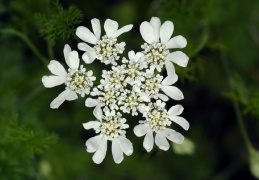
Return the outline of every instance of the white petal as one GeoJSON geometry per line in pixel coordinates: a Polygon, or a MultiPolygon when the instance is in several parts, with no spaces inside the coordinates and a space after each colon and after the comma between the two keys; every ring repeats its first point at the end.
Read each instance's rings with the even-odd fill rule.
{"type": "Polygon", "coordinates": [[[132,50],[128,52],[129,61],[130,60],[134,60],[135,58],[135,52],[132,50]]]}
{"type": "Polygon", "coordinates": [[[107,149],[107,139],[106,141],[104,137],[102,137],[101,143],[98,149],[95,153],[93,157],[93,161],[97,164],[100,164],[102,162],[106,155],[107,149]]]}
{"type": "Polygon", "coordinates": [[[96,44],[97,40],[97,39],[93,33],[87,28],[82,26],[79,26],[76,31],[76,35],[81,39],[84,41],[92,44],[96,44]]]}
{"type": "Polygon", "coordinates": [[[79,58],[78,53],[77,51],[73,51],[69,53],[68,56],[67,60],[66,61],[67,65],[72,69],[78,69],[79,65],[79,60],[80,62],[79,58]]]}
{"type": "Polygon", "coordinates": [[[98,100],[97,99],[87,98],[85,102],[85,106],[88,107],[94,107],[98,105],[98,100]]]}
{"type": "Polygon", "coordinates": [[[166,95],[159,93],[158,96],[161,100],[166,101],[170,100],[169,99],[166,95]]]}
{"type": "Polygon", "coordinates": [[[101,35],[101,30],[100,21],[97,19],[95,18],[91,20],[91,24],[92,24],[93,31],[97,39],[99,40],[101,35]]]}
{"type": "Polygon", "coordinates": [[[102,137],[100,135],[96,135],[98,136],[95,136],[91,138],[88,139],[85,144],[87,149],[86,150],[91,153],[97,151],[97,150],[99,147],[101,143],[102,137]]]}
{"type": "Polygon", "coordinates": [[[167,128],[165,128],[164,131],[164,133],[167,138],[168,139],[173,142],[179,144],[181,144],[182,143],[184,139],[183,135],[171,129],[167,128]]]}
{"type": "Polygon", "coordinates": [[[178,76],[179,75],[175,74],[172,76],[168,76],[162,81],[162,85],[168,86],[174,84],[176,81],[177,83],[178,77],[178,76]]]}
{"type": "Polygon", "coordinates": [[[56,76],[52,75],[50,76],[43,76],[42,79],[43,84],[46,88],[50,88],[63,84],[65,82],[66,78],[62,76],[56,76]]]}
{"type": "Polygon", "coordinates": [[[117,137],[118,142],[122,151],[128,156],[132,154],[133,152],[133,146],[131,142],[126,138],[122,136],[118,136],[120,137],[117,137]]]}
{"type": "Polygon", "coordinates": [[[86,123],[83,123],[83,127],[87,130],[92,129],[90,128],[95,129],[99,127],[101,123],[97,121],[90,121],[86,123]]]}
{"type": "Polygon", "coordinates": [[[113,158],[116,164],[117,162],[117,164],[121,163],[124,157],[123,156],[123,151],[122,151],[118,142],[117,139],[114,139],[112,142],[112,152],[113,158]]]}
{"type": "Polygon", "coordinates": [[[186,47],[187,43],[186,39],[182,36],[181,35],[177,35],[179,36],[176,36],[169,40],[170,41],[166,44],[166,48],[168,49],[175,48],[182,48],[186,47]]]}
{"type": "Polygon", "coordinates": [[[162,25],[160,29],[160,37],[162,44],[166,44],[169,40],[172,35],[174,30],[174,26],[172,22],[170,21],[165,21],[162,25]]]}
{"type": "Polygon", "coordinates": [[[116,38],[122,34],[129,31],[133,28],[133,25],[131,24],[129,25],[127,25],[117,30],[112,36],[114,38],[116,38]]]}
{"type": "Polygon", "coordinates": [[[164,134],[165,133],[159,132],[158,131],[155,137],[155,142],[158,147],[163,150],[166,151],[168,150],[170,146],[164,134]]]}
{"type": "Polygon", "coordinates": [[[162,86],[162,91],[168,96],[175,100],[182,100],[184,98],[183,94],[177,87],[173,86],[162,86]]]}
{"type": "Polygon", "coordinates": [[[68,55],[71,51],[71,49],[69,45],[67,43],[64,47],[63,51],[64,55],[65,61],[67,61],[68,55]]]}
{"type": "Polygon", "coordinates": [[[48,66],[48,68],[54,75],[61,76],[67,76],[67,73],[63,66],[57,61],[55,60],[51,60],[48,66]]]}
{"type": "Polygon", "coordinates": [[[183,106],[178,104],[179,105],[172,106],[168,111],[169,116],[173,116],[180,115],[183,111],[184,110],[183,106]]]}
{"type": "Polygon", "coordinates": [[[176,123],[182,127],[183,129],[188,130],[189,129],[189,125],[188,121],[184,118],[179,116],[169,116],[170,120],[174,121],[176,123]]]}
{"type": "Polygon", "coordinates": [[[149,22],[145,21],[146,22],[142,22],[140,26],[140,32],[142,37],[147,43],[151,44],[153,41],[153,29],[149,22]]]}
{"type": "Polygon", "coordinates": [[[59,97],[57,97],[51,102],[50,107],[53,109],[57,109],[65,100],[69,100],[69,101],[77,99],[78,97],[76,93],[72,91],[67,89],[67,90],[64,91],[57,96],[59,97]]]}
{"type": "Polygon", "coordinates": [[[180,66],[185,67],[187,66],[189,59],[189,57],[187,55],[180,51],[175,51],[177,52],[174,52],[170,54],[166,57],[168,60],[172,61],[180,66]]]}
{"type": "Polygon", "coordinates": [[[78,49],[83,51],[87,51],[94,52],[95,51],[94,48],[91,47],[87,44],[83,42],[79,43],[78,44],[78,49]]]}
{"type": "Polygon", "coordinates": [[[146,93],[142,92],[139,93],[140,98],[138,98],[142,101],[146,102],[150,102],[150,98],[146,93]]]}
{"type": "Polygon", "coordinates": [[[149,128],[147,133],[144,139],[143,146],[147,151],[148,152],[150,152],[153,148],[154,142],[153,133],[151,129],[149,128]]]}
{"type": "Polygon", "coordinates": [[[85,52],[82,57],[83,61],[87,64],[89,64],[93,62],[96,58],[96,53],[94,52],[87,51],[89,52],[85,52]]]}
{"type": "Polygon", "coordinates": [[[103,115],[102,109],[101,109],[100,105],[97,105],[94,110],[93,113],[96,118],[100,120],[102,119],[103,115]]]}
{"type": "Polygon", "coordinates": [[[161,22],[159,18],[157,17],[152,17],[150,21],[150,23],[153,29],[153,40],[154,42],[158,42],[159,40],[160,32],[161,22]]]}
{"type": "Polygon", "coordinates": [[[109,19],[107,19],[104,24],[104,28],[106,33],[108,37],[112,37],[114,33],[118,30],[118,23],[116,21],[109,19]]]}
{"type": "Polygon", "coordinates": [[[169,76],[174,76],[175,72],[175,69],[173,63],[168,60],[166,60],[165,63],[165,65],[168,77],[169,76]]]}
{"type": "Polygon", "coordinates": [[[135,135],[139,137],[144,136],[147,132],[149,128],[146,124],[140,124],[134,127],[134,131],[135,135]]]}

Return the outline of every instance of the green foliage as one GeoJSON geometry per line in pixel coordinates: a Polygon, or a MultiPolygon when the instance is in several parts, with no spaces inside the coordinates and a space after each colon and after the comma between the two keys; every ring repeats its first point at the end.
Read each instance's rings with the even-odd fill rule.
{"type": "Polygon", "coordinates": [[[250,153],[250,169],[252,174],[257,178],[259,178],[259,151],[257,151],[254,149],[252,149],[250,153]]]}
{"type": "Polygon", "coordinates": [[[38,14],[36,15],[36,19],[38,22],[38,26],[40,34],[44,39],[48,41],[53,45],[55,44],[56,40],[61,39],[67,39],[74,35],[75,31],[75,30],[78,25],[82,20],[83,15],[81,11],[76,7],[72,5],[67,9],[64,9],[61,4],[57,1],[56,1],[51,9],[50,14],[38,14]]]}

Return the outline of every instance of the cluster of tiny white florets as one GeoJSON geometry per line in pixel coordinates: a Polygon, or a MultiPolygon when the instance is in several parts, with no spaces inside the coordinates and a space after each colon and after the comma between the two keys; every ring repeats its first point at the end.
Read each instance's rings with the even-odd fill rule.
{"type": "Polygon", "coordinates": [[[88,94],[90,93],[90,89],[93,85],[93,81],[97,80],[96,79],[93,75],[93,72],[91,71],[86,72],[86,70],[81,64],[80,69],[70,69],[69,67],[67,77],[65,83],[68,89],[75,92],[79,94],[83,97],[86,95],[84,94],[88,94]]]}
{"type": "Polygon", "coordinates": [[[126,123],[126,119],[124,118],[122,118],[122,114],[118,112],[117,113],[116,115],[114,111],[111,111],[113,112],[107,114],[107,112],[105,116],[104,116],[102,121],[100,125],[100,131],[103,136],[108,140],[112,140],[120,135],[123,135],[123,137],[126,133],[127,132],[123,129],[127,129],[129,126],[128,124],[124,124],[126,123]]]}
{"type": "Polygon", "coordinates": [[[118,54],[122,54],[124,50],[124,44],[121,44],[123,45],[117,43],[117,39],[115,38],[108,38],[106,35],[102,37],[102,40],[97,41],[96,46],[95,44],[94,48],[96,52],[97,58],[98,59],[102,62],[106,64],[106,65],[109,64],[117,65],[117,62],[116,62],[119,58],[118,54]]]}
{"type": "Polygon", "coordinates": [[[74,100],[78,98],[77,93],[82,96],[89,95],[86,99],[85,106],[90,107],[94,107],[93,113],[97,120],[88,122],[83,124],[85,129],[94,129],[98,135],[87,140],[86,144],[88,152],[95,153],[93,159],[95,163],[101,163],[106,155],[107,145],[107,140],[112,141],[112,151],[115,162],[120,163],[123,159],[123,153],[127,155],[131,155],[133,151],[132,143],[126,138],[126,133],[125,129],[130,128],[122,113],[130,114],[134,116],[141,114],[144,119],[134,128],[134,132],[138,137],[143,136],[149,136],[144,139],[143,146],[148,152],[152,150],[154,142],[160,149],[169,150],[169,145],[165,142],[166,138],[178,144],[183,142],[183,136],[173,130],[168,128],[173,121],[181,126],[186,130],[189,128],[189,123],[183,118],[179,116],[183,110],[182,105],[176,105],[167,110],[165,101],[170,99],[179,100],[183,99],[183,95],[181,91],[173,85],[179,78],[175,73],[173,62],[181,66],[186,67],[188,62],[188,58],[183,52],[179,51],[170,53],[169,49],[176,48],[184,48],[187,43],[184,37],[177,36],[170,39],[174,28],[172,21],[167,21],[162,24],[159,18],[154,17],[148,22],[143,22],[140,26],[140,32],[145,42],[141,47],[144,50],[140,52],[128,51],[128,57],[123,57],[119,64],[118,61],[125,48],[125,42],[117,43],[117,37],[126,32],[130,31],[134,25],[126,25],[118,30],[118,23],[108,18],[104,24],[105,35],[101,37],[101,25],[99,20],[95,18],[91,20],[93,34],[88,28],[81,26],[77,28],[76,35],[83,41],[77,45],[80,50],[85,51],[82,57],[83,61],[87,64],[92,63],[97,58],[100,62],[111,66],[110,70],[103,70],[99,84],[93,83],[96,79],[93,75],[93,71],[86,71],[83,65],[79,66],[80,60],[77,51],[73,51],[67,44],[64,48],[64,55],[66,62],[69,67],[68,73],[58,61],[52,60],[48,66],[49,70],[56,76],[45,76],[41,79],[45,87],[53,87],[64,83],[66,88],[51,104],[51,108],[57,108],[66,100],[74,100]],[[160,72],[165,67],[167,73],[167,77],[163,77],[160,72]],[[156,135],[155,142],[153,136],[154,132],[156,135]]]}
{"type": "Polygon", "coordinates": [[[169,50],[167,50],[165,45],[159,42],[154,42],[151,44],[144,43],[141,47],[145,50],[143,52],[145,55],[145,60],[149,65],[153,65],[158,66],[161,68],[164,66],[166,57],[170,53],[169,50]]]}

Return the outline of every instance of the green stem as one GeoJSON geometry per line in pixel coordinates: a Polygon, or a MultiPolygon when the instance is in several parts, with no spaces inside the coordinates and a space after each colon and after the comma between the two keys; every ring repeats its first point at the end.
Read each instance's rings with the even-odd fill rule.
{"type": "Polygon", "coordinates": [[[21,32],[14,29],[2,29],[1,28],[0,33],[13,35],[18,37],[25,42],[34,53],[42,62],[45,66],[46,64],[47,66],[48,62],[47,58],[44,57],[36,47],[30,40],[26,35],[21,32]]]}
{"type": "MultiPolygon", "coordinates": [[[[244,121],[241,114],[239,104],[237,100],[238,99],[232,99],[232,103],[234,108],[239,127],[242,135],[244,139],[246,145],[250,153],[252,151],[253,147],[248,135],[248,134],[245,128],[244,121]]],[[[232,92],[233,90],[234,94],[236,94],[236,90],[235,87],[232,82],[233,79],[232,78],[231,71],[226,58],[225,54],[222,54],[221,60],[222,60],[224,68],[228,77],[229,86],[230,86],[232,92]]]]}

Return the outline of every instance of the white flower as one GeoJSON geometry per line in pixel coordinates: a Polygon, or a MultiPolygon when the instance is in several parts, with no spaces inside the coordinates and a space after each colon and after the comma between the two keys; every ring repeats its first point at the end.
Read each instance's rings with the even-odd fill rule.
{"type": "Polygon", "coordinates": [[[184,138],[181,134],[171,129],[167,128],[171,123],[171,121],[172,121],[178,124],[187,131],[189,128],[189,123],[183,118],[179,116],[182,112],[184,108],[180,105],[172,106],[168,112],[165,108],[165,103],[163,103],[159,100],[155,102],[157,103],[152,104],[149,109],[145,112],[143,116],[147,119],[143,121],[142,122],[141,120],[139,125],[135,126],[134,131],[134,133],[139,137],[146,135],[145,136],[143,144],[143,147],[149,152],[153,149],[154,141],[153,132],[155,132],[156,133],[155,138],[155,142],[158,147],[163,150],[168,150],[170,146],[167,140],[167,139],[175,143],[180,144],[183,142],[184,138]]]}
{"type": "Polygon", "coordinates": [[[159,72],[165,63],[167,71],[167,73],[174,72],[174,67],[170,61],[171,61],[179,65],[179,66],[186,67],[189,59],[187,55],[180,51],[175,51],[177,52],[170,53],[168,49],[175,48],[184,48],[187,44],[186,39],[182,36],[176,36],[172,38],[171,37],[173,33],[174,29],[174,24],[170,21],[166,21],[161,25],[160,19],[156,17],[152,17],[150,22],[144,21],[140,26],[140,32],[143,38],[147,43],[141,46],[143,47],[146,61],[150,64],[152,68],[156,68],[159,72]]]}
{"type": "Polygon", "coordinates": [[[102,89],[98,88],[94,88],[92,93],[91,91],[91,95],[94,96],[98,96],[97,99],[87,98],[85,102],[85,106],[88,107],[95,107],[93,114],[99,119],[102,117],[103,113],[103,111],[112,110],[116,109],[117,110],[119,109],[118,104],[117,97],[119,96],[120,92],[118,92],[118,91],[105,88],[102,89]],[[103,109],[102,111],[102,107],[104,107],[103,109]]]}
{"type": "Polygon", "coordinates": [[[152,70],[147,70],[146,74],[145,75],[145,81],[141,84],[140,89],[141,87],[140,91],[144,92],[143,97],[145,96],[146,97],[158,99],[159,98],[163,100],[164,101],[168,101],[169,99],[167,96],[175,100],[180,100],[184,98],[183,93],[176,87],[171,85],[174,84],[178,79],[178,75],[176,74],[171,75],[173,76],[167,76],[162,82],[163,76],[162,76],[158,74],[156,76],[152,70]],[[158,91],[163,91],[166,95],[163,94],[158,91]]]}
{"type": "Polygon", "coordinates": [[[76,51],[71,51],[71,49],[69,45],[65,45],[64,50],[64,54],[65,60],[68,66],[69,66],[68,73],[66,71],[62,65],[57,61],[55,60],[51,60],[49,66],[48,64],[48,69],[55,75],[47,76],[43,76],[42,81],[44,86],[47,88],[55,87],[64,83],[66,86],[66,90],[64,91],[56,98],[51,102],[50,107],[54,109],[58,108],[65,100],[70,100],[68,101],[74,100],[78,98],[77,93],[84,97],[85,95],[90,93],[90,89],[93,85],[93,81],[97,79],[93,76],[93,72],[91,70],[87,72],[85,68],[83,68],[82,64],[79,68],[79,61],[78,52],[76,51]]]}
{"type": "Polygon", "coordinates": [[[143,53],[139,52],[135,53],[134,51],[129,51],[128,54],[129,60],[128,60],[125,58],[122,59],[123,64],[125,71],[126,74],[128,75],[126,79],[125,80],[128,84],[133,85],[135,84],[140,85],[141,81],[144,81],[145,79],[143,76],[143,69],[146,68],[147,68],[147,64],[144,60],[143,53]]]}
{"type": "Polygon", "coordinates": [[[94,47],[91,47],[85,43],[80,43],[78,44],[78,48],[83,51],[86,51],[83,55],[82,59],[88,64],[93,62],[96,58],[100,60],[104,63],[106,64],[110,64],[117,65],[116,60],[120,59],[119,58],[118,54],[122,54],[124,50],[125,42],[117,43],[117,37],[124,33],[129,31],[132,29],[133,25],[127,25],[119,29],[118,28],[118,24],[117,22],[110,19],[107,19],[104,24],[104,29],[106,33],[101,40],[101,28],[100,21],[95,18],[91,20],[92,28],[94,33],[93,33],[87,28],[82,26],[78,27],[76,31],[76,35],[81,39],[86,42],[94,45],[94,47]]]}
{"type": "Polygon", "coordinates": [[[132,144],[125,136],[126,131],[124,129],[129,128],[128,124],[124,124],[126,123],[126,119],[121,117],[121,114],[119,113],[116,114],[115,111],[110,111],[112,112],[107,111],[102,119],[98,119],[97,121],[92,121],[85,123],[83,123],[84,128],[88,130],[89,129],[93,128],[96,132],[96,133],[100,133],[100,134],[87,140],[86,142],[87,152],[94,153],[93,160],[96,164],[100,164],[102,162],[106,155],[107,147],[107,142],[108,140],[112,141],[112,152],[113,158],[116,163],[121,163],[124,157],[123,158],[123,153],[124,153],[128,156],[132,154],[133,152],[133,148],[132,144]]]}

